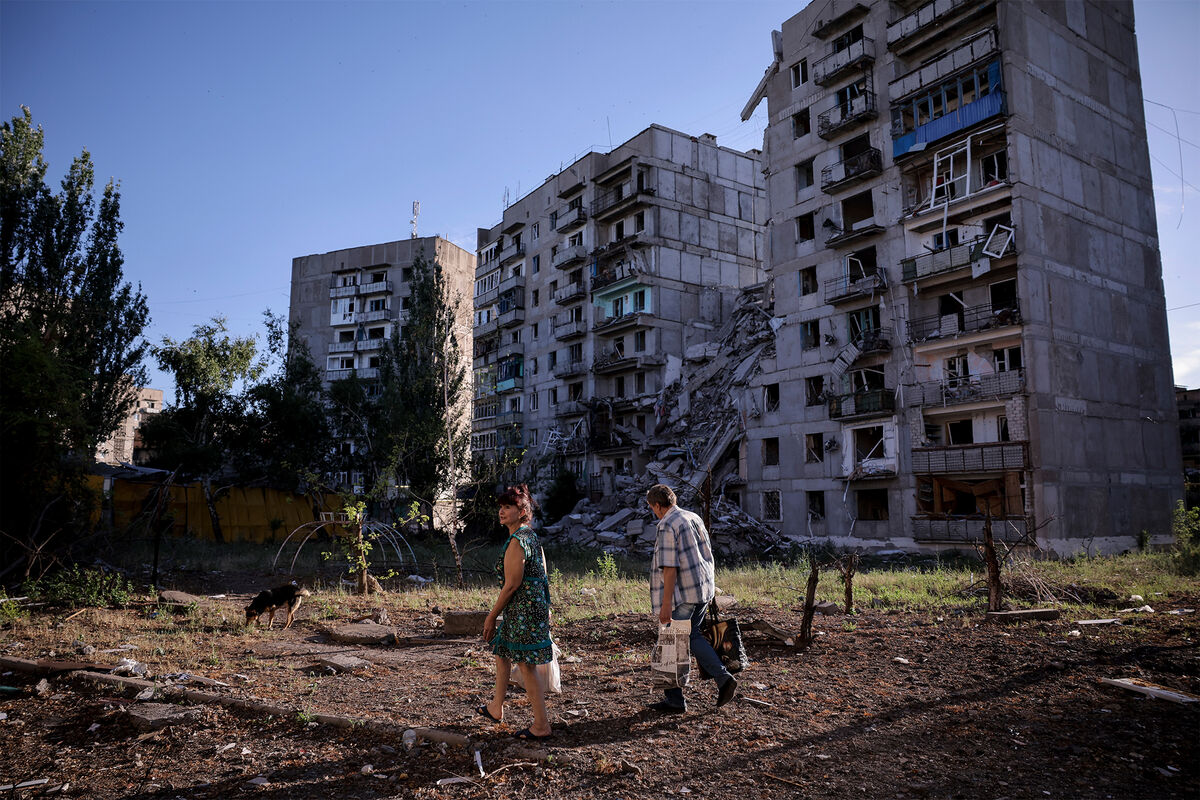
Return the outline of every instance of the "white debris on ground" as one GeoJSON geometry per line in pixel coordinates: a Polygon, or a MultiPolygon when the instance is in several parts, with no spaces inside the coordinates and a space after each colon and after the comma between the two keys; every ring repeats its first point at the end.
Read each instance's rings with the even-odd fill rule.
{"type": "Polygon", "coordinates": [[[657,522],[645,504],[645,491],[657,482],[673,487],[682,506],[703,516],[703,490],[711,474],[711,538],[714,551],[723,558],[778,554],[799,542],[773,527],[756,519],[729,499],[730,492],[739,492],[746,482],[739,472],[739,456],[748,418],[762,414],[761,401],[745,390],[760,368],[760,360],[775,357],[774,320],[760,305],[761,291],[743,292],[724,326],[708,341],[688,347],[677,378],[663,389],[653,410],[657,425],[649,434],[614,424],[614,435],[633,446],[640,457],[633,460],[647,465],[639,475],[615,475],[599,503],[583,498],[568,515],[543,529],[548,539],[621,554],[646,555],[653,551],[657,522]]]}

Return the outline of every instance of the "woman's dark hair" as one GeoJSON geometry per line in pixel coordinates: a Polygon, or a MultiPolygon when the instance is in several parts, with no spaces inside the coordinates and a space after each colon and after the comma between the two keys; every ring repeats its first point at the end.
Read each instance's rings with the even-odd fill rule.
{"type": "Polygon", "coordinates": [[[519,510],[522,522],[531,522],[536,504],[529,491],[527,484],[522,483],[508,487],[499,496],[498,501],[501,506],[515,506],[519,510]]]}

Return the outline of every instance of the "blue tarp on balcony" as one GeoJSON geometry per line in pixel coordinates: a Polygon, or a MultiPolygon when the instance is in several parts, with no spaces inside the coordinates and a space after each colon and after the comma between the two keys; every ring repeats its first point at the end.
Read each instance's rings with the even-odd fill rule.
{"type": "Polygon", "coordinates": [[[975,125],[991,117],[1005,113],[1004,92],[998,90],[943,116],[922,125],[893,141],[893,158],[903,156],[917,143],[934,142],[975,125]]]}

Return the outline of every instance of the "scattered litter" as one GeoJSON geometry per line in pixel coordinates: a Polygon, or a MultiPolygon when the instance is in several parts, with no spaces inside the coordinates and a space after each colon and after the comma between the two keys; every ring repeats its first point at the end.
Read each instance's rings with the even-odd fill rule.
{"type": "Polygon", "coordinates": [[[898,656],[891,659],[895,662],[906,665],[910,664],[909,660],[898,656]]]}
{"type": "Polygon", "coordinates": [[[1195,609],[1189,608],[1179,608],[1177,609],[1173,609],[1167,612],[1168,614],[1175,615],[1182,615],[1195,613],[1195,609]]]}
{"type": "Polygon", "coordinates": [[[1143,596],[1134,594],[1129,597],[1129,602],[1143,602],[1144,600],[1143,596]]]}
{"type": "Polygon", "coordinates": [[[587,709],[573,709],[562,712],[561,717],[569,717],[577,719],[587,717],[589,713],[587,709]]]}
{"type": "Polygon", "coordinates": [[[480,775],[480,777],[485,777],[486,775],[483,765],[480,751],[477,748],[474,752],[474,760],[480,775]]]}
{"type": "Polygon", "coordinates": [[[1081,637],[1081,631],[1077,630],[1070,630],[1066,635],[1070,637],[1081,637]]]}
{"type": "Polygon", "coordinates": [[[1084,626],[1121,625],[1120,619],[1114,618],[1107,618],[1105,619],[1100,619],[1080,620],[1076,621],[1076,625],[1084,626]]]}
{"type": "Polygon", "coordinates": [[[47,695],[51,692],[51,683],[46,679],[44,678],[39,680],[35,687],[35,691],[37,695],[43,697],[47,695]]]}
{"type": "Polygon", "coordinates": [[[409,729],[402,734],[402,744],[406,750],[410,750],[416,745],[417,737],[415,730],[409,729]]]}
{"type": "Polygon", "coordinates": [[[743,696],[742,701],[754,706],[764,708],[770,708],[774,706],[771,703],[755,698],[743,696]]]}
{"type": "Polygon", "coordinates": [[[138,649],[137,645],[129,644],[124,644],[115,648],[99,651],[104,654],[112,654],[134,650],[138,649]]]}
{"type": "Polygon", "coordinates": [[[816,758],[823,760],[827,760],[831,758],[832,757],[826,754],[816,754],[816,758]]]}
{"type": "Polygon", "coordinates": [[[1200,697],[1194,695],[1147,682],[1134,678],[1111,679],[1102,677],[1101,682],[1106,684],[1123,688],[1155,698],[1183,704],[1200,702],[1200,697]]]}
{"type": "Polygon", "coordinates": [[[121,675],[125,674],[143,676],[147,674],[148,668],[143,664],[128,658],[122,658],[118,663],[110,672],[114,675],[121,675]]]}
{"type": "Polygon", "coordinates": [[[454,776],[454,777],[439,779],[436,783],[437,786],[442,786],[467,783],[465,784],[475,784],[475,782],[468,778],[459,776],[454,776]]]}
{"type": "Polygon", "coordinates": [[[134,699],[139,702],[151,700],[155,697],[156,687],[148,687],[137,694],[134,699]]]}
{"type": "Polygon", "coordinates": [[[12,784],[0,785],[0,791],[20,790],[44,785],[49,783],[49,778],[44,778],[42,779],[35,779],[16,784],[12,784]]]}
{"type": "Polygon", "coordinates": [[[210,600],[211,599],[225,599],[227,595],[223,594],[217,594],[213,595],[209,595],[210,600]]]}
{"type": "Polygon", "coordinates": [[[186,672],[172,674],[161,676],[165,680],[176,683],[196,683],[207,686],[214,687],[227,687],[231,684],[201,676],[197,676],[186,672]]]}
{"type": "Polygon", "coordinates": [[[236,743],[229,743],[217,749],[216,753],[219,754],[237,746],[236,743]]]}
{"type": "Polygon", "coordinates": [[[561,663],[582,663],[582,658],[573,655],[561,659],[561,663]]]}
{"type": "Polygon", "coordinates": [[[360,769],[360,773],[364,775],[372,774],[375,770],[372,764],[366,764],[360,769]]]}
{"type": "Polygon", "coordinates": [[[252,779],[247,782],[249,785],[260,786],[269,784],[269,779],[263,776],[259,776],[252,779]]]}
{"type": "Polygon", "coordinates": [[[93,733],[99,729],[100,725],[97,723],[92,723],[90,727],[88,728],[87,733],[93,733]]]}
{"type": "Polygon", "coordinates": [[[0,721],[5,721],[8,717],[7,713],[3,712],[0,712],[0,721]]]}
{"type": "Polygon", "coordinates": [[[427,585],[433,582],[433,579],[414,574],[407,576],[407,580],[411,583],[421,586],[427,585]]]}
{"type": "Polygon", "coordinates": [[[749,685],[749,689],[750,688],[760,691],[764,691],[768,688],[765,684],[758,682],[749,685]]]}
{"type": "Polygon", "coordinates": [[[1139,607],[1134,607],[1118,610],[1117,613],[1133,613],[1137,612],[1144,613],[1154,613],[1154,609],[1148,605],[1144,605],[1139,607]]]}

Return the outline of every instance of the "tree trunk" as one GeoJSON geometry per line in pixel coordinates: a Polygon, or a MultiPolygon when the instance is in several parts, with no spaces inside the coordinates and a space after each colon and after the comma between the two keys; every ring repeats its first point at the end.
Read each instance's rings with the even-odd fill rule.
{"type": "Polygon", "coordinates": [[[845,614],[849,615],[854,613],[853,596],[853,578],[859,561],[859,557],[857,553],[851,553],[844,560],[841,565],[842,574],[844,585],[844,596],[845,614]]]}
{"type": "Polygon", "coordinates": [[[809,553],[810,573],[807,584],[800,636],[800,641],[805,644],[811,643],[812,638],[811,628],[814,612],[815,596],[819,575],[819,567],[814,556],[809,553]]]}
{"type": "Polygon", "coordinates": [[[991,516],[990,512],[986,515],[983,528],[984,538],[984,553],[987,570],[988,602],[988,610],[994,612],[1001,610],[1002,596],[1001,574],[993,540],[991,516]]]}
{"type": "Polygon", "coordinates": [[[222,544],[225,542],[220,522],[220,518],[216,508],[216,499],[212,489],[211,480],[205,479],[202,484],[206,505],[210,515],[212,529],[215,541],[222,544]]]}

